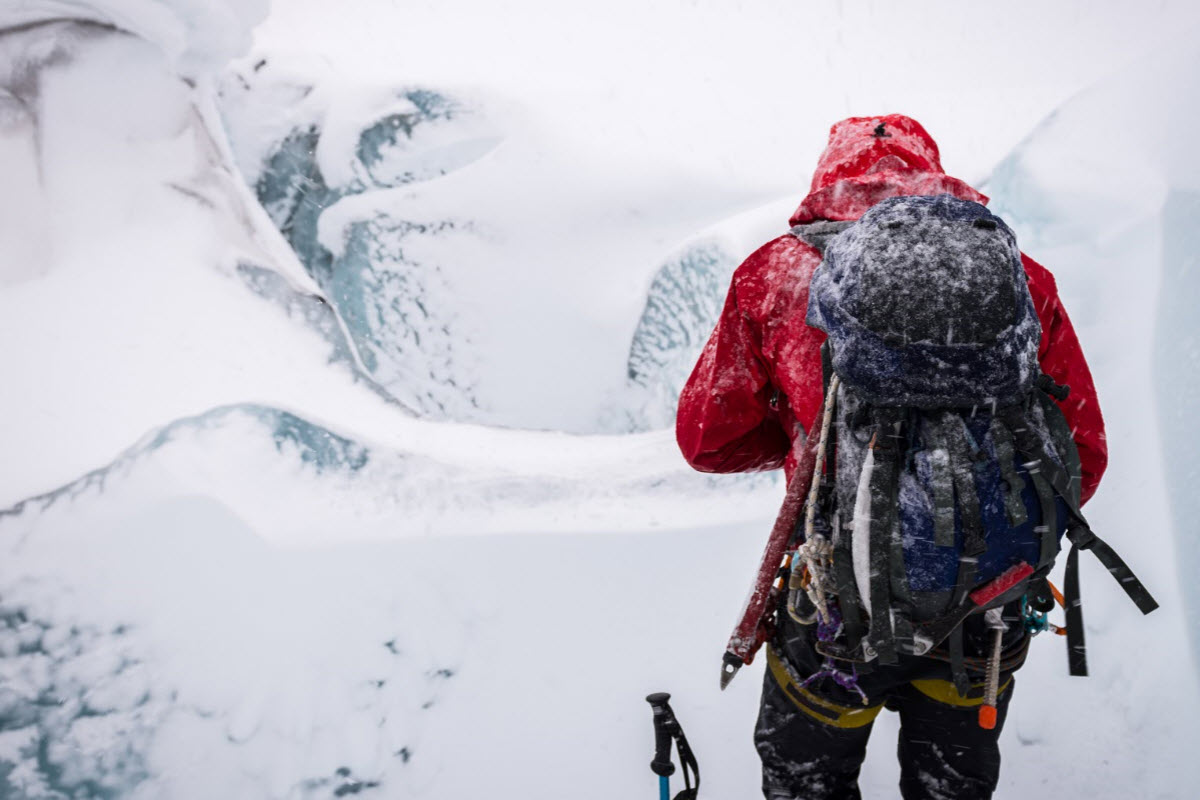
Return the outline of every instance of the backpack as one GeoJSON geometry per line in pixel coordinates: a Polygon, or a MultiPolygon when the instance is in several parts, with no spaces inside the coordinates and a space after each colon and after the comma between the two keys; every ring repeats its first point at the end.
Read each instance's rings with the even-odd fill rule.
{"type": "Polygon", "coordinates": [[[946,195],[892,198],[879,202],[854,223],[820,223],[792,230],[824,254],[810,285],[806,323],[828,334],[824,348],[826,400],[803,542],[793,559],[790,610],[798,620],[797,599],[811,600],[805,622],[822,621],[817,649],[829,657],[863,663],[894,664],[902,654],[922,656],[944,648],[960,691],[966,692],[962,622],[1027,597],[1049,598],[1047,578],[1066,536],[1072,544],[1064,582],[1070,674],[1087,674],[1077,567],[1079,550],[1093,551],[1144,614],[1158,605],[1118,555],[1092,531],[1080,511],[1081,469],[1072,434],[1056,402],[1069,392],[1041,373],[1037,356],[1041,332],[1013,231],[982,205],[946,195]]]}

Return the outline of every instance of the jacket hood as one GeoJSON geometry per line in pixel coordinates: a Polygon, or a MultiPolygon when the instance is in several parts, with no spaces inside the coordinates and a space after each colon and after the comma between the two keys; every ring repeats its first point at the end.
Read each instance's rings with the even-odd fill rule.
{"type": "Polygon", "coordinates": [[[879,201],[898,196],[949,194],[960,199],[986,204],[988,198],[960,180],[945,174],[941,165],[937,144],[918,122],[906,116],[893,114],[875,117],[853,117],[832,125],[828,145],[820,158],[812,179],[810,192],[791,218],[790,225],[796,225],[821,220],[855,220],[879,201]]]}

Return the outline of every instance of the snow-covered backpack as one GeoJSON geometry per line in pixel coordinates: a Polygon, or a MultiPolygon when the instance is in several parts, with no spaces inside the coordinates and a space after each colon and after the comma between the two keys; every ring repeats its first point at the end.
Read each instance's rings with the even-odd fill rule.
{"type": "Polygon", "coordinates": [[[823,252],[823,261],[811,280],[807,323],[826,332],[826,422],[823,428],[824,477],[814,484],[806,541],[797,558],[808,568],[803,578],[808,597],[832,605],[838,632],[817,645],[828,656],[863,662],[894,663],[899,654],[926,655],[943,644],[960,687],[966,685],[961,626],[969,615],[1000,607],[1030,593],[1049,594],[1045,582],[1065,534],[1072,543],[1065,580],[1071,674],[1086,674],[1076,555],[1081,548],[1093,551],[1145,614],[1157,605],[1117,554],[1093,533],[1079,510],[1081,465],[1071,432],[1056,402],[1069,392],[1041,373],[1038,358],[1040,328],[1013,231],[982,205],[943,195],[891,198],[880,202],[854,223],[822,223],[792,231],[823,252]]]}

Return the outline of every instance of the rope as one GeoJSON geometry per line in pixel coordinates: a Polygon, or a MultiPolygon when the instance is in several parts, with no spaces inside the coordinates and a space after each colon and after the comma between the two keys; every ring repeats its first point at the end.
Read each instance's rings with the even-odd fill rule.
{"type": "MultiPolygon", "coordinates": [[[[816,609],[822,623],[830,624],[832,620],[827,601],[825,585],[832,558],[832,544],[823,536],[815,533],[815,515],[820,486],[826,461],[827,446],[840,379],[835,373],[831,378],[825,400],[820,435],[812,481],[805,507],[805,541],[797,551],[797,557],[803,562],[808,574],[806,592],[816,609]]],[[[793,604],[789,602],[789,614],[793,604]]]]}

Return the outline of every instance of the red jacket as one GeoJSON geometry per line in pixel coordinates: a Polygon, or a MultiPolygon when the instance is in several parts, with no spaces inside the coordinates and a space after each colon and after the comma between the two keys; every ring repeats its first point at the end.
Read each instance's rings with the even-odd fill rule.
{"type": "MultiPolygon", "coordinates": [[[[820,350],[825,334],[804,324],[810,278],[822,259],[817,250],[792,235],[784,235],[760,247],[737,269],[720,318],[680,396],[676,432],[683,455],[694,468],[711,473],[785,469],[790,478],[798,450],[823,401],[820,350]]],[[[811,190],[789,221],[793,225],[820,220],[854,220],[876,203],[892,196],[948,194],[986,204],[987,198],[963,182],[942,172],[937,145],[918,122],[898,114],[880,117],[847,119],[834,125],[814,175],[811,190]],[[886,136],[874,135],[881,122],[886,136]]],[[[1070,385],[1070,397],[1060,405],[1074,433],[1082,464],[1082,500],[1092,496],[1108,463],[1104,426],[1091,374],[1050,272],[1023,254],[1029,286],[1043,330],[1039,353],[1042,370],[1058,383],[1070,385]]]]}

